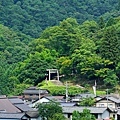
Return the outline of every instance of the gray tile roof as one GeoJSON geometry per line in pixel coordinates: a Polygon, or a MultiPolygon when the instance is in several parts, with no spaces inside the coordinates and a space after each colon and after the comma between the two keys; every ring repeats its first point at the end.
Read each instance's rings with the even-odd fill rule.
{"type": "Polygon", "coordinates": [[[43,89],[38,90],[34,90],[29,89],[25,90],[24,90],[23,94],[39,94],[40,91],[40,94],[48,94],[49,92],[48,91],[43,89]]]}
{"type": "Polygon", "coordinates": [[[46,98],[50,100],[53,100],[57,101],[58,100],[62,100],[64,96],[43,96],[46,98]]]}
{"type": "Polygon", "coordinates": [[[63,102],[64,101],[63,97],[64,99],[64,96],[45,96],[41,97],[41,99],[44,98],[48,99],[49,101],[58,102],[63,102]]]}
{"type": "Polygon", "coordinates": [[[91,97],[94,98],[96,96],[94,94],[88,93],[84,93],[74,96],[76,97],[83,98],[87,98],[91,97]]]}
{"type": "Polygon", "coordinates": [[[82,112],[84,108],[85,109],[86,108],[90,110],[90,112],[96,114],[94,113],[98,114],[96,113],[101,113],[102,114],[106,109],[107,111],[107,108],[95,107],[80,107],[75,106],[71,107],[62,107],[63,111],[63,113],[73,113],[73,111],[77,111],[82,112]]]}
{"type": "Polygon", "coordinates": [[[21,99],[17,98],[8,98],[11,103],[14,104],[23,104],[25,102],[21,99]]]}
{"type": "Polygon", "coordinates": [[[60,105],[61,106],[75,106],[77,104],[73,102],[63,102],[65,103],[61,102],[60,105]]]}
{"type": "Polygon", "coordinates": [[[32,110],[34,110],[28,106],[29,105],[23,104],[15,104],[15,106],[19,109],[24,112],[32,110]]]}
{"type": "Polygon", "coordinates": [[[27,111],[26,114],[31,118],[38,118],[39,116],[39,112],[37,111],[27,111]]]}
{"type": "Polygon", "coordinates": [[[97,102],[103,100],[107,100],[108,97],[108,101],[109,100],[116,103],[120,103],[120,99],[118,98],[117,98],[110,96],[107,97],[107,96],[104,97],[96,101],[97,102]]]}
{"type": "MultiPolygon", "coordinates": [[[[110,96],[108,96],[108,99],[116,103],[120,103],[120,99],[110,96]]],[[[106,98],[107,98],[107,97],[106,96],[106,98]]]]}
{"type": "Polygon", "coordinates": [[[7,98],[3,98],[3,100],[1,97],[0,102],[0,111],[5,111],[9,113],[13,113],[22,112],[12,104],[7,98]]]}
{"type": "Polygon", "coordinates": [[[0,113],[0,118],[6,118],[9,119],[7,118],[14,119],[20,119],[26,114],[22,113],[0,113]]]}

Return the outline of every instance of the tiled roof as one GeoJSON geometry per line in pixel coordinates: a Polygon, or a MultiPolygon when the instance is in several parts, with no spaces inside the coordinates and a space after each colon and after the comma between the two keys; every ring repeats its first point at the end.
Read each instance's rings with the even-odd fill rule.
{"type": "Polygon", "coordinates": [[[24,112],[32,110],[34,110],[28,106],[29,105],[23,104],[15,104],[15,106],[19,109],[24,112]]]}
{"type": "Polygon", "coordinates": [[[8,98],[11,103],[14,104],[23,104],[25,102],[21,99],[17,98],[8,98]]]}
{"type": "Polygon", "coordinates": [[[88,93],[81,93],[83,94],[76,95],[76,97],[85,98],[89,98],[90,97],[94,98],[96,96],[94,94],[88,93]]]}
{"type": "Polygon", "coordinates": [[[39,94],[40,91],[40,94],[48,94],[49,92],[48,91],[43,89],[38,90],[34,90],[29,89],[25,90],[24,90],[23,94],[39,94]]]}
{"type": "Polygon", "coordinates": [[[26,114],[22,113],[0,113],[0,118],[15,119],[20,119],[26,114]]]}
{"type": "Polygon", "coordinates": [[[80,107],[74,106],[72,107],[62,107],[63,109],[63,113],[73,113],[73,111],[77,111],[82,112],[84,111],[82,110],[86,108],[89,109],[91,113],[97,113],[95,114],[99,113],[103,113],[106,109],[107,111],[107,108],[103,108],[99,107],[100,108],[96,107],[80,107]]]}
{"type": "Polygon", "coordinates": [[[62,102],[61,101],[60,106],[75,106],[77,104],[73,102],[62,102]]]}
{"type": "MultiPolygon", "coordinates": [[[[120,99],[110,96],[109,95],[108,99],[116,103],[120,103],[120,99]]],[[[106,96],[106,98],[107,98],[107,97],[106,96]]]]}
{"type": "Polygon", "coordinates": [[[63,96],[43,96],[46,98],[50,100],[56,100],[54,101],[58,100],[61,100],[65,97],[63,96]]]}
{"type": "Polygon", "coordinates": [[[38,118],[39,116],[39,112],[37,111],[27,111],[26,114],[31,118],[38,118]]]}
{"type": "Polygon", "coordinates": [[[12,104],[7,98],[3,98],[3,100],[1,97],[0,102],[0,109],[1,111],[5,111],[9,113],[13,113],[22,112],[12,104]]]}
{"type": "Polygon", "coordinates": [[[117,98],[110,96],[107,97],[107,96],[104,97],[96,101],[97,102],[103,100],[107,100],[108,97],[108,100],[112,101],[116,103],[120,103],[120,99],[118,98],[117,98]]]}

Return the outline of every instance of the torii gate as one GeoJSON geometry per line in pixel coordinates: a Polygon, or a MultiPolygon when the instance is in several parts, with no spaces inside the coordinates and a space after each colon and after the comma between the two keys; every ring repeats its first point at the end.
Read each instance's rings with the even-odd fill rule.
{"type": "Polygon", "coordinates": [[[51,73],[57,73],[57,79],[59,82],[59,74],[58,69],[47,69],[46,71],[50,72],[49,73],[48,77],[49,75],[49,82],[51,78],[51,73]]]}

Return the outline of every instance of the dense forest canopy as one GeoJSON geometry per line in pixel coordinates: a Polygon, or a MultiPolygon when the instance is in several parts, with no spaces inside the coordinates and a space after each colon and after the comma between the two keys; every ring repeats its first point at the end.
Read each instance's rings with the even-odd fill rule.
{"type": "Polygon", "coordinates": [[[119,10],[120,6],[120,1],[118,0],[33,0],[1,0],[0,3],[0,23],[4,24],[4,25],[14,29],[16,31],[20,31],[35,38],[40,36],[40,34],[46,27],[51,26],[57,25],[60,21],[69,17],[72,17],[77,19],[78,23],[81,23],[85,21],[86,20],[96,20],[102,15],[104,15],[104,18],[107,19],[111,16],[119,16],[120,14],[119,10]]]}
{"type": "Polygon", "coordinates": [[[120,1],[118,0],[77,0],[60,0],[62,1],[54,0],[33,0],[0,0],[0,14],[1,12],[0,21],[0,77],[0,94],[20,94],[22,90],[30,85],[36,85],[45,79],[46,69],[58,69],[61,75],[64,74],[65,78],[74,78],[77,82],[86,80],[87,81],[97,80],[99,82],[104,86],[102,87],[108,86],[114,88],[120,83],[120,21],[119,12],[120,1]]]}
{"type": "MultiPolygon", "coordinates": [[[[13,70],[15,66],[18,62],[22,61],[27,58],[28,52],[29,52],[29,48],[27,44],[32,40],[29,36],[26,36],[26,35],[19,32],[20,33],[17,33],[14,31],[10,29],[9,28],[2,25],[0,25],[0,77],[1,75],[0,80],[0,89],[2,94],[5,93],[6,93],[6,94],[10,92],[10,90],[13,90],[13,79],[16,77],[11,76],[11,75],[13,72],[13,70]]],[[[15,81],[18,83],[19,83],[19,81],[15,81]]],[[[14,79],[16,80],[18,79],[14,79]]]]}

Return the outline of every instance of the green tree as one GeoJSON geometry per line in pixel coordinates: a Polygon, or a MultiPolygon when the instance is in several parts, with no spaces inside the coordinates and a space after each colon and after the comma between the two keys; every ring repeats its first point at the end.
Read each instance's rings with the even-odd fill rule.
{"type": "Polygon", "coordinates": [[[104,17],[100,17],[98,23],[100,29],[104,28],[105,26],[105,22],[103,18],[104,17]]]}
{"type": "Polygon", "coordinates": [[[72,116],[72,120],[80,120],[80,113],[77,111],[73,111],[72,116]]]}
{"type": "Polygon", "coordinates": [[[95,103],[95,99],[90,97],[88,98],[83,98],[81,102],[78,104],[81,106],[93,106],[95,103]]]}
{"type": "Polygon", "coordinates": [[[38,52],[33,53],[35,54],[30,54],[28,58],[22,62],[19,63],[15,70],[16,74],[17,74],[17,78],[19,79],[21,83],[23,82],[27,84],[28,82],[28,84],[32,84],[36,85],[40,82],[45,79],[46,69],[51,69],[56,68],[56,60],[57,54],[55,50],[53,50],[43,49],[45,50],[40,53],[38,52]]]}
{"type": "Polygon", "coordinates": [[[78,47],[80,42],[81,37],[79,31],[78,26],[79,26],[76,20],[72,18],[68,18],[68,19],[62,21],[59,26],[50,27],[43,31],[43,33],[41,35],[41,39],[46,39],[47,42],[43,42],[46,44],[44,44],[46,48],[47,47],[49,49],[55,49],[59,54],[59,56],[69,56],[74,50],[74,49],[78,47]]]}
{"type": "Polygon", "coordinates": [[[49,118],[49,120],[67,120],[63,114],[61,113],[55,113],[52,118],[49,118]]]}
{"type": "Polygon", "coordinates": [[[104,79],[104,83],[107,85],[114,87],[118,84],[118,77],[115,72],[114,70],[108,70],[104,79]]]}
{"type": "Polygon", "coordinates": [[[106,28],[103,34],[104,34],[103,39],[102,37],[102,42],[100,48],[100,53],[103,58],[110,60],[116,64],[120,61],[120,51],[119,53],[120,50],[119,45],[120,47],[120,42],[118,38],[118,36],[116,32],[116,28],[113,26],[106,28]]]}
{"type": "Polygon", "coordinates": [[[57,65],[60,71],[60,73],[68,76],[71,75],[72,71],[71,66],[71,59],[68,57],[61,57],[57,59],[57,65]]]}
{"type": "Polygon", "coordinates": [[[79,113],[78,111],[74,111],[72,115],[73,120],[95,120],[96,119],[95,116],[90,113],[90,110],[89,110],[85,108],[84,110],[83,108],[83,112],[79,113]]]}
{"type": "Polygon", "coordinates": [[[29,43],[27,42],[31,40],[31,39],[25,35],[24,35],[20,33],[18,35],[18,33],[13,31],[6,27],[0,24],[0,51],[1,53],[5,58],[8,64],[11,64],[16,63],[22,61],[27,58],[27,56],[29,48],[27,45],[29,43]]]}
{"type": "Polygon", "coordinates": [[[118,77],[120,78],[120,63],[119,61],[116,67],[115,71],[118,77]]]}
{"type": "Polygon", "coordinates": [[[90,110],[86,109],[84,109],[82,113],[80,113],[81,118],[79,119],[82,120],[95,120],[96,119],[95,116],[90,113],[90,110]]]}
{"type": "Polygon", "coordinates": [[[1,10],[0,19],[0,23],[1,23],[15,30],[16,31],[20,31],[25,34],[29,35],[35,38],[38,38],[41,32],[47,27],[57,25],[60,21],[70,17],[76,18],[79,23],[83,23],[86,20],[93,20],[93,19],[97,20],[98,17],[103,15],[107,17],[108,18],[110,18],[111,14],[114,16],[119,16],[119,0],[112,0],[108,1],[98,0],[81,1],[73,0],[74,1],[66,0],[68,1],[62,0],[61,1],[55,0],[48,0],[50,1],[44,0],[33,0],[35,1],[27,0],[2,0],[0,2],[0,12],[1,10]]]}
{"type": "MultiPolygon", "coordinates": [[[[59,115],[62,119],[63,120],[64,120],[63,117],[62,115],[61,117],[62,112],[62,108],[56,103],[50,102],[52,103],[43,103],[38,105],[38,109],[40,114],[40,116],[42,119],[43,120],[51,120],[51,118],[54,118],[56,116],[58,118],[59,115]]],[[[55,119],[58,120],[59,120],[59,119],[55,119]]]]}
{"type": "Polygon", "coordinates": [[[80,47],[73,52],[71,62],[72,60],[72,65],[75,70],[73,71],[77,71],[77,74],[82,75],[87,78],[89,78],[93,76],[94,76],[95,71],[97,68],[98,70],[101,65],[103,61],[100,56],[99,56],[95,53],[96,47],[93,41],[88,39],[85,39],[83,38],[80,43],[81,43],[80,47]]]}
{"type": "Polygon", "coordinates": [[[105,27],[111,26],[115,24],[115,19],[114,18],[110,18],[106,23],[105,27]]]}
{"type": "Polygon", "coordinates": [[[92,20],[93,21],[88,21],[88,20],[84,22],[80,25],[80,31],[82,34],[84,36],[91,39],[91,38],[97,31],[99,27],[97,26],[99,26],[96,22],[92,20]]]}

